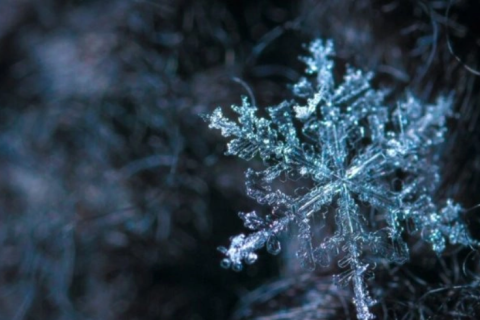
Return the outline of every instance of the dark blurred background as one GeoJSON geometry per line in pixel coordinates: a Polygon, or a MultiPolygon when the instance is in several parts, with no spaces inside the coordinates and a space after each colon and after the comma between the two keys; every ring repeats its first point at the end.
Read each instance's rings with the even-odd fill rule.
{"type": "MultiPolygon", "coordinates": [[[[240,319],[355,319],[349,290],[332,286],[331,270],[303,273],[287,240],[281,256],[273,257],[261,251],[259,262],[238,274],[220,267],[221,254],[215,248],[227,244],[230,236],[244,231],[237,211],[266,210],[245,195],[243,174],[249,164],[224,155],[225,142],[218,132],[209,130],[199,116],[221,106],[236,104],[251,90],[260,109],[292,97],[287,87],[299,79],[304,67],[297,57],[306,54],[304,44],[318,37],[334,39],[337,49],[336,62],[340,69],[346,64],[376,72],[375,87],[391,87],[390,102],[399,99],[406,90],[431,103],[441,93],[454,92],[456,117],[451,119],[441,163],[443,184],[437,195],[439,202],[450,196],[468,209],[480,203],[480,1],[343,0],[257,1],[171,0],[0,0],[0,319],[114,319],[207,320],[240,319]]],[[[410,263],[380,267],[370,286],[379,303],[373,308],[379,319],[474,319],[480,317],[480,295],[478,287],[479,256],[469,249],[452,248],[441,258],[413,237],[410,263]]],[[[474,235],[479,239],[479,209],[464,212],[474,235]]]]}

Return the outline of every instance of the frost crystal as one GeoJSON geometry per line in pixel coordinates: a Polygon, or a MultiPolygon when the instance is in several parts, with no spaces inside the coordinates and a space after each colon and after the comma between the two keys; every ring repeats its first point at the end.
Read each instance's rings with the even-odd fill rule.
{"type": "Polygon", "coordinates": [[[297,255],[304,267],[311,269],[318,265],[329,265],[334,257],[345,271],[335,278],[340,285],[352,284],[358,319],[373,319],[369,307],[375,303],[368,291],[366,281],[379,258],[402,264],[408,257],[408,247],[401,237],[406,223],[439,253],[445,249],[446,241],[467,246],[478,244],[469,235],[460,217],[461,207],[449,200],[443,208],[437,206],[431,197],[440,181],[434,148],[444,140],[446,118],[451,113],[452,97],[441,97],[433,105],[424,105],[410,94],[392,109],[384,105],[384,92],[372,88],[370,82],[372,74],[348,67],[342,82],[336,86],[334,81],[332,56],[334,51],[332,42],[318,40],[309,45],[310,56],[303,59],[307,66],[307,78],[302,78],[292,89],[299,103],[284,102],[277,106],[268,108],[268,118],[256,116],[257,107],[250,105],[245,97],[242,105],[231,107],[239,116],[237,123],[225,117],[219,107],[206,118],[210,128],[220,129],[224,137],[231,137],[227,153],[248,160],[258,157],[264,161],[265,170],[257,172],[250,169],[246,172],[247,194],[258,202],[273,208],[265,218],[254,212],[239,214],[246,227],[254,232],[247,235],[241,234],[232,238],[230,248],[219,248],[226,256],[221,265],[241,271],[243,262],[250,264],[257,259],[256,251],[265,246],[270,253],[276,254],[280,252],[279,234],[292,224],[296,225],[300,246],[297,255]],[[312,186],[307,192],[287,194],[275,188],[278,180],[284,181],[293,175],[309,181],[312,186]],[[334,232],[319,241],[314,241],[315,223],[333,214],[334,232]]]}

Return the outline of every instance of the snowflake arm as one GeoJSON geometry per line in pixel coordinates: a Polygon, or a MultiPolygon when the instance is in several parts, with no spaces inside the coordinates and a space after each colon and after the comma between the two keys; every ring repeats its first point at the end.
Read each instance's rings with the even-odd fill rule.
{"type": "Polygon", "coordinates": [[[226,255],[226,258],[222,260],[222,266],[226,268],[232,267],[236,271],[241,271],[243,267],[242,262],[249,264],[254,263],[258,257],[255,251],[266,245],[268,252],[275,255],[279,253],[281,248],[277,235],[288,225],[290,218],[286,217],[268,223],[257,216],[255,212],[249,213],[239,213],[240,217],[244,220],[245,226],[251,229],[258,231],[246,236],[242,234],[233,237],[229,248],[219,247],[219,251],[226,255]]]}

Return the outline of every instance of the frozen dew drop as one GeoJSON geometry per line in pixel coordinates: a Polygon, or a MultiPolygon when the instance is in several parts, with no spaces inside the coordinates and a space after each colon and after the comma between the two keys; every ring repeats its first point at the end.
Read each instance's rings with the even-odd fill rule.
{"type": "Polygon", "coordinates": [[[273,255],[278,255],[281,250],[281,245],[277,238],[273,236],[272,236],[268,238],[266,246],[269,253],[273,255]]]}
{"type": "Polygon", "coordinates": [[[245,259],[245,262],[250,265],[251,264],[252,264],[257,260],[258,256],[258,255],[252,252],[250,253],[249,253],[245,259]]]}
{"type": "Polygon", "coordinates": [[[230,268],[231,264],[231,260],[227,258],[223,258],[225,259],[222,259],[221,264],[220,262],[221,267],[226,269],[230,268]]]}
{"type": "Polygon", "coordinates": [[[240,272],[243,268],[242,264],[240,263],[234,263],[232,267],[233,270],[237,272],[240,272]]]}

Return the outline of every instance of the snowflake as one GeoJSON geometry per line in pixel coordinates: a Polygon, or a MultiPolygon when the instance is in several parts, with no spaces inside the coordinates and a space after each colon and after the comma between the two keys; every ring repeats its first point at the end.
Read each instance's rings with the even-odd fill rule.
{"type": "Polygon", "coordinates": [[[303,59],[307,66],[307,76],[293,86],[293,92],[300,103],[284,102],[277,106],[267,108],[268,118],[257,116],[257,107],[251,105],[245,97],[241,106],[231,106],[239,116],[237,122],[228,120],[219,108],[206,117],[210,128],[220,129],[223,136],[233,138],[228,144],[227,154],[250,160],[259,156],[266,168],[259,172],[249,169],[246,173],[247,194],[259,203],[272,207],[271,213],[263,217],[254,212],[239,214],[246,228],[254,231],[248,235],[241,234],[233,237],[229,248],[219,248],[227,257],[221,262],[225,268],[242,269],[242,263],[252,264],[258,258],[256,251],[265,246],[270,253],[278,254],[280,250],[279,234],[293,224],[296,228],[300,243],[297,255],[305,268],[312,269],[317,265],[328,266],[334,257],[345,271],[336,276],[338,284],[352,284],[358,319],[373,319],[369,307],[375,303],[368,290],[366,283],[379,258],[401,264],[409,257],[408,248],[402,237],[406,222],[439,253],[445,249],[447,238],[451,244],[476,245],[461,218],[462,208],[450,200],[440,209],[431,198],[439,182],[436,148],[443,140],[446,129],[446,119],[451,113],[452,97],[441,97],[433,105],[423,105],[410,93],[392,109],[384,104],[385,91],[373,89],[370,83],[373,75],[347,66],[343,82],[336,86],[333,74],[333,60],[334,50],[332,42],[317,40],[309,46],[310,56],[303,59]],[[278,179],[284,181],[293,176],[308,180],[312,186],[307,192],[287,194],[276,188],[278,179]],[[333,215],[334,232],[319,241],[314,241],[315,225],[327,215],[333,215]]]}

